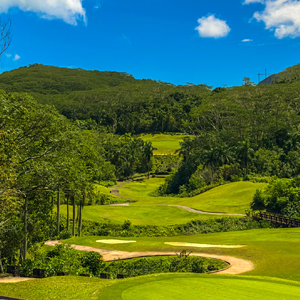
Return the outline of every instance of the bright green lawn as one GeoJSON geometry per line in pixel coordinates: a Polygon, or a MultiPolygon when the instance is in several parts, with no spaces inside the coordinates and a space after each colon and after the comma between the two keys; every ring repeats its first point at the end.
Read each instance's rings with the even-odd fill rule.
{"type": "Polygon", "coordinates": [[[109,195],[113,197],[117,197],[115,196],[111,193],[111,189],[101,185],[98,184],[96,185],[95,186],[96,191],[98,191],[104,194],[109,195]]]}
{"type": "MultiPolygon", "coordinates": [[[[176,207],[164,206],[169,204],[176,205],[182,205],[205,211],[213,212],[236,213],[244,213],[249,207],[256,189],[264,187],[266,183],[236,182],[220,186],[197,196],[188,198],[164,197],[152,197],[148,194],[164,182],[164,178],[150,178],[132,182],[124,185],[119,191],[123,195],[138,202],[132,203],[128,206],[86,206],[83,210],[83,219],[100,222],[110,221],[121,224],[126,220],[130,220],[133,225],[162,225],[183,224],[193,220],[206,220],[210,218],[220,218],[223,216],[218,216],[203,214],[196,214],[176,207]]],[[[66,205],[61,205],[61,213],[66,214],[66,205]]],[[[104,192],[108,193],[108,189],[104,187],[99,186],[104,192]]]]}
{"type": "Polygon", "coordinates": [[[30,300],[38,300],[59,299],[63,300],[72,299],[80,300],[91,299],[98,299],[99,293],[104,287],[114,284],[115,280],[103,280],[96,278],[90,278],[75,276],[67,276],[65,277],[52,277],[44,279],[38,279],[33,281],[29,281],[17,283],[0,284],[0,295],[5,296],[18,297],[30,300]]]}
{"type": "Polygon", "coordinates": [[[215,188],[202,194],[192,197],[187,198],[165,197],[152,197],[148,195],[164,182],[165,179],[161,178],[150,178],[149,180],[145,179],[141,181],[134,181],[125,185],[119,190],[120,194],[138,202],[130,205],[132,206],[151,205],[168,204],[183,205],[197,209],[210,212],[241,213],[245,213],[245,210],[248,209],[256,189],[260,189],[267,185],[265,183],[237,182],[226,184],[215,188]]]}
{"type": "Polygon", "coordinates": [[[181,148],[180,147],[179,142],[182,142],[184,137],[186,137],[186,135],[182,134],[176,134],[172,135],[166,134],[157,134],[153,135],[150,134],[146,135],[142,135],[141,138],[145,141],[151,141],[154,148],[156,148],[159,150],[154,150],[154,155],[170,154],[174,154],[176,150],[181,148]]]}
{"type": "Polygon", "coordinates": [[[246,273],[247,275],[266,276],[300,281],[300,228],[286,228],[282,229],[262,229],[241,231],[206,234],[200,235],[168,237],[139,237],[121,238],[138,241],[136,243],[113,245],[109,245],[95,242],[102,238],[106,239],[110,237],[88,237],[74,238],[65,241],[68,243],[109,249],[129,251],[157,251],[161,252],[170,251],[179,252],[183,250],[235,256],[251,260],[256,265],[253,271],[246,273]],[[217,248],[176,247],[164,244],[164,242],[182,242],[195,243],[216,244],[239,245],[239,244],[246,245],[246,247],[233,249],[217,248]]]}
{"type": "Polygon", "coordinates": [[[208,300],[212,299],[217,300],[231,299],[252,300],[281,300],[300,299],[300,284],[296,282],[269,278],[257,277],[256,278],[250,277],[195,274],[180,274],[160,274],[120,280],[103,280],[95,278],[69,277],[55,277],[12,284],[0,284],[0,293],[3,295],[26,298],[30,300],[71,299],[129,300],[208,300]]]}
{"type": "MultiPolygon", "coordinates": [[[[101,205],[97,206],[88,206],[84,207],[83,212],[83,219],[88,220],[99,222],[104,222],[111,221],[119,224],[124,223],[125,220],[130,220],[133,225],[160,225],[162,226],[176,224],[183,224],[196,219],[201,220],[206,220],[210,218],[220,218],[220,216],[197,214],[175,207],[161,206],[108,206],[101,205]]],[[[62,204],[61,209],[61,213],[67,215],[67,206],[62,204]]],[[[70,214],[72,209],[70,206],[70,214]]]]}
{"type": "Polygon", "coordinates": [[[178,275],[162,275],[155,276],[149,276],[129,281],[120,282],[103,290],[102,299],[121,300],[200,300],[208,300],[212,299],[217,300],[231,299],[252,300],[277,300],[300,299],[300,284],[292,282],[276,280],[268,278],[243,278],[239,277],[214,275],[214,276],[178,274],[178,275]]]}

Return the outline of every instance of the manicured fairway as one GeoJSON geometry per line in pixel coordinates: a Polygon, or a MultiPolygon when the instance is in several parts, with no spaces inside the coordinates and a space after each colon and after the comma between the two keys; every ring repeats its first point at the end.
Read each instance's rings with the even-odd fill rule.
{"type": "Polygon", "coordinates": [[[240,182],[236,182],[223,185],[196,196],[187,198],[165,197],[152,197],[148,194],[153,191],[166,180],[162,178],[151,178],[138,181],[134,181],[125,185],[119,190],[120,194],[138,202],[131,204],[131,206],[150,205],[167,204],[184,205],[192,208],[209,212],[239,213],[244,214],[246,209],[248,209],[256,190],[262,188],[267,185],[264,183],[240,182]]]}
{"type": "Polygon", "coordinates": [[[255,300],[277,300],[300,299],[300,284],[296,283],[269,279],[257,278],[258,279],[248,278],[215,276],[191,275],[159,275],[156,277],[145,277],[132,281],[120,282],[111,287],[104,289],[102,295],[103,299],[124,300],[197,300],[207,300],[211,299],[218,300],[230,299],[255,300]]]}
{"type": "Polygon", "coordinates": [[[249,276],[242,277],[238,276],[207,275],[197,274],[178,274],[159,274],[121,280],[103,280],[96,278],[70,277],[56,277],[26,282],[6,284],[0,284],[0,294],[4,295],[24,298],[29,300],[76,299],[143,300],[207,300],[211,299],[218,300],[230,299],[253,300],[281,300],[300,299],[300,283],[290,281],[259,277],[254,278],[249,276]]]}
{"type": "MultiPolygon", "coordinates": [[[[97,206],[85,206],[82,212],[83,219],[100,222],[104,222],[111,221],[119,224],[124,223],[125,220],[130,220],[133,225],[162,225],[183,224],[193,220],[206,220],[212,218],[220,218],[221,216],[208,215],[204,214],[196,214],[176,207],[160,206],[109,206],[99,205],[97,206]]],[[[61,213],[67,215],[67,205],[61,205],[61,213]]]]}
{"type": "Polygon", "coordinates": [[[137,237],[121,238],[130,240],[134,239],[137,243],[114,245],[110,245],[100,244],[95,241],[103,238],[107,239],[111,237],[88,237],[74,238],[64,241],[71,244],[83,245],[98,248],[131,251],[139,251],[178,252],[185,250],[200,253],[208,253],[222,255],[228,255],[246,259],[252,261],[255,266],[254,270],[244,274],[249,275],[275,277],[292,280],[300,281],[300,228],[286,228],[284,229],[261,229],[229,232],[206,234],[202,234],[187,236],[163,237],[137,237]],[[197,243],[210,244],[233,245],[246,245],[246,247],[233,249],[219,248],[208,248],[186,247],[173,246],[164,244],[166,242],[176,242],[197,243]]]}
{"type": "Polygon", "coordinates": [[[141,138],[145,141],[151,141],[154,148],[158,149],[154,151],[154,155],[173,154],[174,154],[177,149],[180,149],[180,145],[179,143],[183,141],[183,138],[187,136],[183,134],[176,134],[172,135],[166,134],[157,134],[153,135],[150,134],[146,135],[142,135],[141,138]]]}

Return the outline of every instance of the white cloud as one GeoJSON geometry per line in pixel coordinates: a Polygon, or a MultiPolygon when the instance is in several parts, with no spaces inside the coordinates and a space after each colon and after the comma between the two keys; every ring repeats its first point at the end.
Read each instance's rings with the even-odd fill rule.
{"type": "Polygon", "coordinates": [[[67,24],[77,25],[77,20],[81,19],[86,23],[86,13],[82,5],[82,0],[0,0],[0,13],[8,13],[9,8],[16,7],[25,12],[30,11],[34,12],[38,14],[43,18],[48,19],[60,19],[64,20],[67,24]]]}
{"type": "Polygon", "coordinates": [[[266,29],[276,32],[274,34],[277,38],[281,39],[285,37],[290,37],[294,38],[300,36],[300,1],[296,0],[265,0],[265,9],[261,12],[255,12],[254,17],[257,21],[261,21],[265,23],[266,29]]]}
{"type": "Polygon", "coordinates": [[[5,54],[7,58],[10,58],[12,55],[13,54],[5,54]]]}
{"type": "Polygon", "coordinates": [[[209,15],[208,17],[203,17],[199,19],[198,20],[199,26],[195,28],[199,33],[200,36],[203,37],[219,38],[224,37],[228,35],[231,29],[230,28],[227,24],[226,21],[221,20],[217,18],[213,15],[209,15]]]}
{"type": "Polygon", "coordinates": [[[254,40],[250,39],[243,39],[242,42],[252,42],[254,40]]]}
{"type": "Polygon", "coordinates": [[[17,54],[16,53],[13,60],[16,61],[20,59],[21,57],[17,54]]]}
{"type": "Polygon", "coordinates": [[[266,1],[264,0],[245,0],[243,4],[259,3],[263,3],[262,4],[266,1]]]}

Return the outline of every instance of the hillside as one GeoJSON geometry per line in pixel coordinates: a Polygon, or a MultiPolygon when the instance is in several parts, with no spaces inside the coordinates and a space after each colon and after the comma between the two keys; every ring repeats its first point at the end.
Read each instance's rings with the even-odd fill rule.
{"type": "Polygon", "coordinates": [[[268,85],[276,83],[279,84],[286,83],[290,83],[296,81],[300,81],[300,64],[298,64],[283,70],[283,71],[276,74],[274,74],[266,78],[259,83],[259,85],[268,85]]]}
{"type": "Polygon", "coordinates": [[[110,72],[106,71],[102,72],[98,71],[89,71],[81,69],[76,69],[62,68],[51,66],[47,66],[39,64],[35,64],[27,66],[7,72],[2,73],[0,77],[0,89],[3,89],[8,92],[20,92],[37,93],[46,95],[53,94],[67,94],[76,91],[86,91],[106,87],[112,87],[128,83],[133,84],[140,81],[135,79],[130,75],[126,73],[110,72]]]}
{"type": "Polygon", "coordinates": [[[200,104],[202,99],[212,91],[205,85],[196,85],[176,86],[172,84],[151,80],[138,80],[126,73],[91,71],[63,68],[36,64],[0,74],[0,88],[8,92],[25,92],[31,95],[40,103],[54,105],[62,114],[71,119],[85,120],[90,119],[94,120],[96,124],[108,128],[111,132],[122,134],[128,132],[134,133],[171,131],[175,132],[182,131],[182,120],[189,120],[189,112],[200,104]]]}
{"type": "Polygon", "coordinates": [[[285,128],[288,132],[298,124],[298,94],[300,74],[300,65],[294,66],[272,77],[280,76],[279,84],[261,85],[252,87],[246,86],[213,89],[206,85],[197,85],[189,84],[182,86],[151,80],[138,80],[126,73],[91,71],[63,68],[35,64],[28,67],[23,67],[0,75],[0,88],[8,92],[26,92],[33,96],[39,103],[53,105],[57,108],[60,113],[73,120],[85,120],[92,119],[88,126],[100,127],[110,132],[118,134],[130,133],[134,134],[151,133],[178,132],[195,135],[200,133],[217,132],[224,129],[224,133],[229,136],[235,135],[236,130],[240,131],[239,136],[251,136],[256,140],[266,140],[277,131],[285,128]],[[278,102],[273,102],[275,96],[278,102]]]}

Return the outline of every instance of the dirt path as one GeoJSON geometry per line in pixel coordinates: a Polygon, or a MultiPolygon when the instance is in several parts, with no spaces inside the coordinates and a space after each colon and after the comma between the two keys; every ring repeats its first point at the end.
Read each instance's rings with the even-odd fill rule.
{"type": "MultiPolygon", "coordinates": [[[[76,245],[70,245],[77,250],[82,251],[93,252],[91,251],[100,253],[103,257],[103,261],[112,261],[116,259],[125,259],[141,257],[158,256],[167,256],[174,255],[174,252],[132,252],[112,250],[95,248],[91,247],[76,245]]],[[[192,253],[191,256],[199,256],[203,257],[219,259],[227,262],[231,265],[229,268],[216,272],[218,274],[227,274],[234,275],[243,273],[248,272],[254,269],[254,264],[250,261],[230,256],[216,255],[212,254],[200,253],[192,253]]],[[[59,241],[49,241],[44,244],[51,246],[59,245],[59,241]]]]}
{"type": "Polygon", "coordinates": [[[15,283],[25,281],[31,280],[35,280],[35,278],[18,277],[17,277],[7,277],[3,278],[0,278],[0,284],[3,283],[15,283]]]}

